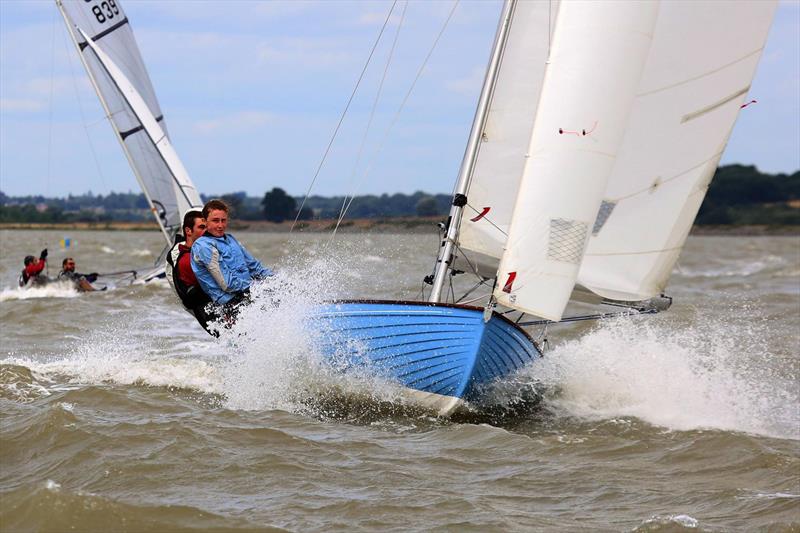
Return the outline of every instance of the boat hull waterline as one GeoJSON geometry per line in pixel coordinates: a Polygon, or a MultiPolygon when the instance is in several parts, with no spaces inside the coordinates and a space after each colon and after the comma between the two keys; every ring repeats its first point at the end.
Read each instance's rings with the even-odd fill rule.
{"type": "Polygon", "coordinates": [[[366,371],[398,383],[408,390],[409,395],[416,404],[435,411],[441,416],[447,416],[465,402],[476,400],[487,385],[511,375],[543,355],[537,345],[522,329],[501,315],[494,313],[488,321],[484,321],[484,310],[476,307],[423,302],[367,301],[337,301],[322,306],[310,317],[319,332],[318,348],[328,362],[345,373],[352,370],[366,371]]]}

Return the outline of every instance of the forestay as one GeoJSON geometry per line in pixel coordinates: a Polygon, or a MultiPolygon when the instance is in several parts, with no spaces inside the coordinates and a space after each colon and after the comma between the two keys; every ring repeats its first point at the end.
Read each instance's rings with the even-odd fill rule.
{"type": "Polygon", "coordinates": [[[558,10],[559,2],[515,2],[510,24],[482,135],[468,192],[469,203],[462,220],[459,242],[461,248],[478,254],[470,254],[470,260],[480,259],[479,264],[490,277],[494,275],[505,244],[517,191],[527,155],[549,51],[550,35],[558,10]]]}
{"type": "Polygon", "coordinates": [[[78,47],[84,64],[113,127],[117,133],[124,150],[167,241],[171,243],[181,224],[181,217],[187,210],[203,206],[198,193],[170,145],[165,123],[150,80],[145,68],[128,20],[117,0],[56,0],[73,39],[78,47]],[[109,69],[117,72],[113,76],[109,69]]]}
{"type": "Polygon", "coordinates": [[[768,0],[728,2],[708,0],[700,2],[662,2],[651,49],[619,154],[615,163],[578,277],[579,283],[601,296],[619,300],[642,300],[659,294],[665,287],[715,171],[741,107],[745,101],[766,39],[777,2],[768,0]]]}

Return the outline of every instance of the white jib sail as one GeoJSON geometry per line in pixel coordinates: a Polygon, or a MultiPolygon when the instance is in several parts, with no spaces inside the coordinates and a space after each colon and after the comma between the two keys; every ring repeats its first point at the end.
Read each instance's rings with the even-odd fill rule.
{"type": "MultiPolygon", "coordinates": [[[[663,292],[701,203],[742,105],[749,101],[748,91],[767,36],[777,2],[768,0],[726,2],[710,0],[690,2],[662,2],[653,42],[623,143],[616,161],[580,270],[578,282],[601,296],[619,300],[643,300],[663,292]]],[[[743,112],[759,112],[755,106],[743,112]]]]}
{"type": "Polygon", "coordinates": [[[506,248],[500,263],[494,295],[500,304],[552,320],[559,320],[572,292],[586,243],[620,147],[650,46],[659,7],[658,2],[632,2],[624,1],[562,1],[559,10],[530,146],[513,214],[506,248]]]}
{"type": "Polygon", "coordinates": [[[191,208],[197,208],[202,205],[195,188],[188,176],[175,176],[146,131],[139,117],[131,108],[98,58],[96,50],[101,50],[124,76],[145,104],[147,114],[155,118],[166,139],[167,129],[151,83],[143,63],[128,20],[118,0],[56,0],[70,32],[80,51],[82,61],[115,130],[142,189],[151,205],[156,219],[169,243],[180,228],[182,214],[191,208]]]}
{"type": "Polygon", "coordinates": [[[461,248],[477,254],[468,254],[470,260],[491,276],[495,274],[507,237],[513,208],[528,150],[550,46],[550,32],[554,25],[559,3],[557,0],[552,2],[536,2],[520,1],[515,4],[507,37],[468,192],[468,204],[462,217],[459,242],[461,248]]]}

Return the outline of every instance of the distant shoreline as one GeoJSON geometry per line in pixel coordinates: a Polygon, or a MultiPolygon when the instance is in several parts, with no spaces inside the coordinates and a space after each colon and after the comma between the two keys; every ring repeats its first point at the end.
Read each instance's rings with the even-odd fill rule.
{"type": "MultiPolygon", "coordinates": [[[[414,218],[352,219],[343,221],[337,231],[344,233],[402,233],[421,234],[436,233],[437,223],[441,221],[441,217],[412,217],[414,218]]],[[[0,230],[48,230],[129,231],[158,231],[158,227],[155,223],[143,222],[75,222],[73,223],[0,223],[0,230]]],[[[691,235],[748,236],[800,236],[800,225],[782,225],[778,226],[758,225],[705,225],[692,227],[691,235]]],[[[234,231],[270,233],[288,233],[292,225],[291,221],[276,223],[264,221],[234,221],[230,227],[234,231]]],[[[301,233],[324,233],[332,231],[336,224],[336,220],[323,220],[299,221],[293,231],[301,233]]]]}

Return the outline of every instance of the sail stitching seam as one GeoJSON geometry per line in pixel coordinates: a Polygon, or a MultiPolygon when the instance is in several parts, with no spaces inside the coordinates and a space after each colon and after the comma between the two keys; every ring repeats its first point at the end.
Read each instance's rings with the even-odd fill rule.
{"type": "Polygon", "coordinates": [[[678,82],[668,86],[663,87],[646,92],[638,94],[636,98],[648,96],[667,90],[701,79],[726,69],[729,67],[746,60],[755,55],[760,54],[764,47],[761,47],[733,61],[715,69],[705,72],[697,76],[684,80],[678,82]]]}
{"type": "MultiPolygon", "coordinates": [[[[662,185],[664,184],[685,176],[692,171],[721,156],[722,152],[721,150],[705,160],[690,168],[663,180],[658,180],[658,185],[662,185]]],[[[639,190],[624,196],[617,197],[616,199],[611,199],[607,201],[619,202],[633,197],[653,190],[653,186],[651,185],[639,190]]]]}

